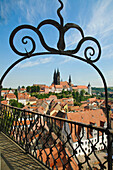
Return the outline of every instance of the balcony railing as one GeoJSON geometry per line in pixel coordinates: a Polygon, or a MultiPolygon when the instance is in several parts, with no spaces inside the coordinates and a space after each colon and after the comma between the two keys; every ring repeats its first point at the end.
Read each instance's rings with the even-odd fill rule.
{"type": "Polygon", "coordinates": [[[81,123],[75,122],[74,121],[47,115],[43,115],[38,113],[25,110],[2,104],[0,124],[1,131],[7,135],[30,154],[43,164],[49,169],[94,169],[94,167],[98,169],[107,169],[109,162],[107,158],[107,152],[109,148],[107,143],[107,139],[109,135],[113,138],[113,132],[104,127],[97,127],[93,125],[89,125],[81,123]]]}

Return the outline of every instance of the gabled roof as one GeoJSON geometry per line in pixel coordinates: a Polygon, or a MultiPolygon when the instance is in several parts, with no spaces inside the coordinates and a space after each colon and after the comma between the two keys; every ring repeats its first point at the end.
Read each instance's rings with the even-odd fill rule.
{"type": "Polygon", "coordinates": [[[79,112],[73,113],[67,113],[67,116],[69,120],[73,120],[74,121],[83,123],[87,124],[91,124],[89,123],[92,122],[96,123],[97,126],[100,126],[100,121],[106,122],[107,120],[105,115],[102,109],[99,109],[95,110],[91,110],[79,112]]]}
{"type": "Polygon", "coordinates": [[[16,95],[14,93],[10,93],[6,95],[6,98],[11,99],[16,99],[16,95]]]}
{"type": "Polygon", "coordinates": [[[18,93],[18,99],[20,100],[24,100],[22,99],[26,100],[24,99],[29,99],[29,93],[28,95],[25,91],[25,93],[18,93]]]}
{"type": "Polygon", "coordinates": [[[60,84],[61,86],[62,84],[63,88],[69,88],[68,82],[66,81],[61,81],[60,84]]]}

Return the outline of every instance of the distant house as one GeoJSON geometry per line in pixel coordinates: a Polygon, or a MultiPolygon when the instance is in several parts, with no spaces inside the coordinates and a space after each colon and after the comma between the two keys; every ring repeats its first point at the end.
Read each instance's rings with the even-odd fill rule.
{"type": "Polygon", "coordinates": [[[25,92],[26,93],[18,93],[18,102],[23,104],[26,105],[28,103],[30,95],[25,92]]]}
{"type": "Polygon", "coordinates": [[[41,89],[44,90],[44,93],[47,94],[49,93],[49,87],[47,86],[45,86],[41,89]]]}
{"type": "Polygon", "coordinates": [[[61,85],[56,85],[54,86],[55,88],[55,93],[61,93],[63,89],[63,86],[61,85]]]}
{"type": "Polygon", "coordinates": [[[53,92],[51,93],[55,92],[55,88],[54,85],[50,85],[52,86],[49,86],[49,92],[53,92]]]}
{"type": "Polygon", "coordinates": [[[17,100],[16,95],[12,93],[10,93],[6,95],[5,98],[5,99],[8,103],[9,105],[9,101],[12,100],[17,100]]]}
{"type": "Polygon", "coordinates": [[[83,85],[80,85],[76,86],[72,86],[72,89],[79,92],[79,94],[81,90],[83,90],[88,93],[88,87],[83,85]]]}
{"type": "Polygon", "coordinates": [[[1,96],[3,96],[9,93],[9,90],[2,90],[1,92],[1,96]]]}
{"type": "Polygon", "coordinates": [[[37,98],[35,97],[29,97],[28,100],[27,104],[28,103],[31,105],[37,102],[37,98]]]}

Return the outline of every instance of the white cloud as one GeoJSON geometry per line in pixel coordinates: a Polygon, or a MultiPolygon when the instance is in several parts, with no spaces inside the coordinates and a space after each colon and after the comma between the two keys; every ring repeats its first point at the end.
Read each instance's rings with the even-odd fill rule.
{"type": "Polygon", "coordinates": [[[112,11],[113,1],[111,0],[107,0],[109,1],[103,0],[99,0],[98,2],[93,5],[92,12],[90,20],[86,29],[89,34],[94,35],[99,34],[103,36],[106,35],[104,36],[108,35],[106,33],[110,34],[109,33],[109,31],[113,30],[113,22],[112,24],[113,16],[113,9],[112,11]]]}
{"type": "MultiPolygon", "coordinates": [[[[86,18],[86,16],[82,16],[81,18],[79,14],[80,22],[84,23],[84,25],[83,23],[85,29],[84,32],[86,36],[86,34],[89,36],[95,37],[100,43],[102,49],[103,55],[104,58],[113,57],[112,51],[113,41],[113,11],[112,9],[113,5],[113,1],[111,0],[105,1],[107,0],[97,0],[99,1],[94,1],[94,2],[90,8],[90,16],[88,12],[87,20],[84,18],[86,18]],[[84,21],[84,19],[85,20],[85,24],[84,21]]],[[[66,38],[68,49],[76,47],[76,43],[78,43],[81,37],[79,37],[79,32],[77,35],[74,31],[66,38]]],[[[79,12],[82,14],[82,11],[79,12]]]]}
{"type": "Polygon", "coordinates": [[[20,68],[31,67],[41,64],[45,64],[51,62],[53,58],[52,57],[48,57],[46,58],[40,58],[35,61],[28,61],[22,64],[23,63],[18,64],[17,67],[20,68]]]}
{"type": "Polygon", "coordinates": [[[13,12],[19,16],[18,20],[20,20],[20,18],[22,18],[31,24],[37,24],[37,21],[41,19],[42,16],[43,18],[47,16],[47,13],[50,13],[52,10],[53,4],[54,6],[58,3],[55,3],[55,1],[39,0],[32,0],[34,1],[28,0],[16,0],[18,1],[12,0],[2,0],[4,1],[0,1],[0,21],[1,23],[3,19],[5,22],[11,17],[12,13],[13,12]],[[51,6],[50,4],[51,2],[51,6]],[[48,7],[49,5],[49,9],[48,7]]]}
{"type": "Polygon", "coordinates": [[[7,19],[9,11],[9,4],[8,4],[4,1],[5,2],[0,1],[0,23],[5,23],[6,24],[7,23],[7,19]]]}

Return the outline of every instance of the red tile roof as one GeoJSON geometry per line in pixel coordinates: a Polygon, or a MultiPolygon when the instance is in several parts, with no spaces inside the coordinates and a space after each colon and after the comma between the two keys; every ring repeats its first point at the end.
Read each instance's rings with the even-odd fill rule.
{"type": "Polygon", "coordinates": [[[69,88],[68,82],[66,81],[61,81],[60,84],[61,86],[62,84],[63,88],[69,88]]]}
{"type": "Polygon", "coordinates": [[[56,169],[56,167],[57,165],[58,169],[58,170],[62,170],[63,169],[63,165],[64,163],[65,165],[65,170],[71,170],[73,167],[73,170],[77,170],[79,169],[77,164],[73,158],[69,158],[71,159],[68,164],[68,157],[71,157],[71,155],[67,149],[63,149],[62,146],[61,142],[60,142],[55,146],[57,147],[53,147],[51,148],[53,149],[47,148],[43,150],[37,150],[37,158],[41,160],[42,158],[43,160],[43,162],[48,164],[51,168],[56,169]],[[54,159],[57,160],[56,161],[56,166],[55,165],[54,159]],[[49,157],[48,162],[47,161],[47,156],[49,157]],[[40,157],[40,153],[41,151],[41,155],[40,157]],[[60,152],[60,156],[59,154],[60,152]],[[54,158],[53,160],[53,156],[54,158]],[[63,161],[63,164],[62,163],[63,161]]]}
{"type": "MultiPolygon", "coordinates": [[[[100,126],[100,121],[104,122],[108,121],[107,120],[104,113],[102,109],[98,109],[96,110],[92,110],[79,112],[71,113],[67,113],[67,117],[69,120],[73,120],[74,121],[83,123],[88,124],[92,124],[90,123],[96,124],[99,128],[100,126]]],[[[77,125],[76,128],[75,127],[74,123],[72,126],[73,126],[72,132],[72,136],[73,142],[76,142],[76,135],[74,134],[78,134],[79,134],[79,128],[77,125]],[[75,128],[76,130],[76,133],[75,132],[75,128]]],[[[71,129],[71,126],[70,127],[71,129]]],[[[86,130],[87,132],[87,129],[86,130]]]]}
{"type": "Polygon", "coordinates": [[[7,104],[6,105],[9,103],[5,100],[0,102],[3,104],[7,104]]]}
{"type": "Polygon", "coordinates": [[[6,95],[6,99],[16,99],[16,95],[12,93],[10,93],[6,95]]]}
{"type": "Polygon", "coordinates": [[[77,90],[80,89],[88,89],[88,87],[83,85],[77,85],[79,86],[74,86],[71,88],[77,90]]]}

